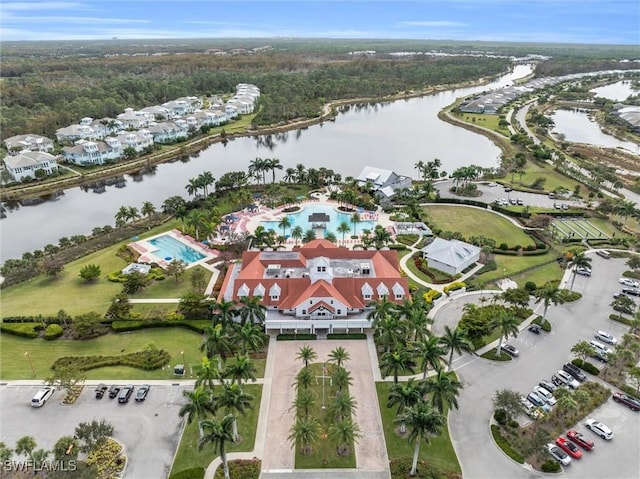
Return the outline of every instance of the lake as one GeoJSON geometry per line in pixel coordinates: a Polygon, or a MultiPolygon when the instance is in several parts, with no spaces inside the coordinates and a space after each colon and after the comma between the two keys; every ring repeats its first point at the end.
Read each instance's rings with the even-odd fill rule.
{"type": "Polygon", "coordinates": [[[590,90],[591,92],[595,93],[597,97],[601,97],[621,102],[625,100],[630,96],[639,94],[640,90],[634,89],[633,90],[631,81],[625,80],[626,81],[621,81],[607,85],[590,90]]]}

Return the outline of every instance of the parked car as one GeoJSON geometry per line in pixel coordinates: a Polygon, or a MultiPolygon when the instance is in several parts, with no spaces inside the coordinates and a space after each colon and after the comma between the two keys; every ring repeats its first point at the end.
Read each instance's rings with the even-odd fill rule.
{"type": "Polygon", "coordinates": [[[612,353],[613,351],[602,343],[599,342],[595,340],[589,340],[589,345],[598,352],[608,355],[612,353]]]}
{"type": "Polygon", "coordinates": [[[505,186],[504,191],[506,192],[510,192],[514,190],[511,187],[505,186]]]}
{"type": "Polygon", "coordinates": [[[545,380],[543,380],[539,382],[539,386],[545,389],[551,393],[554,393],[557,388],[557,386],[556,386],[550,382],[545,380]]]}
{"type": "Polygon", "coordinates": [[[592,273],[591,269],[587,267],[579,267],[575,268],[575,273],[579,275],[590,277],[592,273]]]}
{"type": "Polygon", "coordinates": [[[557,402],[556,398],[545,388],[543,388],[539,386],[535,386],[534,388],[534,392],[539,396],[547,403],[551,406],[554,406],[557,402]]]}
{"type": "Polygon", "coordinates": [[[567,438],[560,436],[555,441],[556,445],[562,449],[565,452],[575,459],[579,459],[582,457],[582,453],[578,447],[572,442],[570,442],[567,438]]]}
{"type": "MultiPolygon", "coordinates": [[[[572,376],[568,373],[563,370],[558,370],[555,375],[562,383],[562,385],[567,386],[572,389],[577,389],[581,384],[572,376]]],[[[553,382],[553,376],[552,379],[553,382]]],[[[555,380],[554,383],[555,385],[555,380]]]]}
{"type": "Polygon", "coordinates": [[[564,210],[569,210],[569,205],[568,205],[564,203],[561,205],[561,209],[564,210]]]}
{"type": "Polygon", "coordinates": [[[524,205],[524,201],[522,199],[518,198],[517,201],[517,205],[524,205]]]}
{"type": "Polygon", "coordinates": [[[613,437],[613,431],[608,427],[604,424],[593,419],[588,419],[584,422],[586,427],[597,435],[606,440],[611,440],[613,437]]]}
{"type": "Polygon", "coordinates": [[[621,284],[628,286],[632,288],[640,288],[640,282],[637,281],[630,278],[624,277],[620,277],[619,282],[621,284]]]}
{"type": "Polygon", "coordinates": [[[609,333],[604,331],[599,330],[594,334],[595,338],[605,343],[612,345],[616,345],[618,341],[617,340],[613,335],[609,333]]]}
{"type": "Polygon", "coordinates": [[[150,389],[150,385],[146,384],[141,386],[140,386],[136,392],[135,401],[140,402],[145,400],[147,395],[148,395],[150,389]]]}
{"type": "Polygon", "coordinates": [[[492,187],[497,187],[498,185],[498,184],[494,182],[491,182],[487,184],[487,186],[492,187]]]}
{"type": "Polygon", "coordinates": [[[563,465],[567,466],[571,463],[571,459],[568,454],[561,449],[553,443],[548,443],[545,447],[551,456],[557,461],[563,465]]]}
{"type": "Polygon", "coordinates": [[[537,408],[534,404],[524,397],[522,397],[521,402],[524,411],[530,419],[536,420],[542,416],[541,412],[537,408]]]}
{"type": "Polygon", "coordinates": [[[640,296],[640,289],[632,288],[623,288],[622,291],[623,294],[627,295],[636,296],[640,296]]]}
{"type": "Polygon", "coordinates": [[[502,347],[500,348],[513,357],[518,357],[519,355],[519,350],[512,345],[506,343],[501,346],[502,347]]]}
{"type": "Polygon", "coordinates": [[[600,250],[596,251],[596,254],[606,259],[608,259],[612,256],[611,255],[608,250],[600,250]]]}
{"type": "Polygon", "coordinates": [[[577,444],[585,450],[590,452],[594,447],[594,443],[589,439],[581,433],[575,430],[569,430],[567,433],[567,438],[577,444]]]}
{"type": "Polygon", "coordinates": [[[532,392],[527,395],[526,399],[530,402],[535,406],[540,408],[547,412],[551,409],[549,405],[536,393],[532,392]]]}
{"type": "Polygon", "coordinates": [[[619,402],[634,411],[640,411],[640,401],[633,397],[623,393],[617,392],[613,394],[612,398],[615,402],[619,402]]]}
{"type": "Polygon", "coordinates": [[[587,377],[586,376],[582,371],[582,370],[573,364],[571,363],[565,363],[563,366],[563,370],[570,374],[572,377],[581,382],[585,381],[587,377]]]}
{"type": "Polygon", "coordinates": [[[513,205],[517,205],[517,199],[515,198],[510,198],[509,201],[510,204],[513,205]]]}
{"type": "Polygon", "coordinates": [[[539,334],[541,333],[541,329],[539,325],[535,324],[532,324],[528,326],[527,330],[535,334],[539,334]]]}
{"type": "Polygon", "coordinates": [[[118,385],[111,385],[108,391],[109,398],[111,398],[112,399],[117,397],[120,390],[120,386],[118,385]]]}
{"type": "Polygon", "coordinates": [[[548,196],[549,199],[555,199],[555,194],[553,193],[549,193],[548,196]]]}
{"type": "Polygon", "coordinates": [[[122,404],[127,403],[129,400],[132,394],[134,389],[134,385],[127,385],[122,388],[118,396],[118,402],[122,404]]]}
{"type": "Polygon", "coordinates": [[[41,407],[52,397],[55,392],[55,387],[47,386],[49,387],[44,387],[39,390],[34,396],[31,401],[31,406],[37,408],[41,407]]]}
{"type": "Polygon", "coordinates": [[[101,383],[96,387],[95,394],[96,399],[102,399],[106,390],[108,389],[106,385],[107,384],[101,383]]]}

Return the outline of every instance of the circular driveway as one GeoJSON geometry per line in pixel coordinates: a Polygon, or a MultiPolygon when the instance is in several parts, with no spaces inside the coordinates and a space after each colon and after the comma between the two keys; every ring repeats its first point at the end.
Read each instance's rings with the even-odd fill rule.
{"type": "MultiPolygon", "coordinates": [[[[512,461],[490,439],[489,422],[493,411],[492,398],[497,390],[507,388],[526,394],[542,379],[547,379],[566,362],[574,358],[569,349],[578,341],[592,339],[596,329],[606,330],[619,338],[629,328],[608,318],[613,293],[620,290],[619,275],[626,269],[623,259],[604,259],[593,254],[593,275],[589,277],[577,276],[573,289],[583,294],[582,299],[573,303],[550,307],[547,316],[553,327],[550,334],[535,335],[525,330],[518,337],[508,341],[520,350],[520,357],[502,364],[466,354],[454,361],[454,367],[464,385],[459,400],[459,410],[451,413],[449,417],[450,432],[465,478],[492,479],[530,478],[544,476],[512,461]]],[[[596,444],[595,450],[566,468],[561,477],[585,479],[634,478],[640,477],[640,415],[609,400],[590,415],[606,423],[616,434],[610,443],[596,437],[582,425],[574,426],[593,439],[596,444]]],[[[436,311],[434,330],[456,321],[460,314],[462,305],[467,299],[463,297],[436,311]],[[456,301],[460,302],[460,313],[453,305],[456,301]]],[[[537,304],[538,313],[542,313],[542,306],[537,304]]]]}

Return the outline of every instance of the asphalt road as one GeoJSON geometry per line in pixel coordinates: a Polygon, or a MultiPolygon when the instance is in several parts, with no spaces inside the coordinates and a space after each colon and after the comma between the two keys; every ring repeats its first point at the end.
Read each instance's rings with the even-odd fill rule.
{"type": "MultiPolygon", "coordinates": [[[[593,277],[577,276],[573,290],[583,293],[583,298],[576,302],[560,306],[551,306],[547,316],[553,326],[551,333],[536,335],[524,330],[518,337],[508,341],[520,350],[520,356],[512,361],[500,363],[464,355],[453,363],[464,386],[459,401],[459,410],[450,414],[449,423],[450,431],[465,479],[511,479],[541,477],[540,473],[529,470],[509,459],[490,439],[489,424],[493,410],[492,398],[497,390],[507,388],[527,394],[542,379],[547,379],[566,362],[574,358],[569,349],[578,341],[591,339],[596,330],[603,329],[619,337],[628,329],[623,325],[608,319],[613,293],[620,290],[619,276],[626,268],[623,260],[601,258],[593,254],[593,277]]],[[[640,478],[640,415],[609,400],[591,415],[609,426],[616,434],[611,442],[602,441],[581,425],[573,425],[596,442],[594,451],[565,469],[562,477],[583,479],[640,478]]],[[[440,320],[439,315],[448,315],[447,322],[454,313],[452,307],[436,312],[436,325],[440,320]]]]}
{"type": "Polygon", "coordinates": [[[32,408],[29,403],[40,386],[5,386],[0,386],[0,440],[12,448],[20,437],[30,435],[36,439],[37,447],[51,450],[60,437],[74,434],[75,427],[81,422],[104,419],[115,427],[114,438],[124,444],[128,460],[125,477],[139,479],[152,478],[157,479],[167,477],[180,437],[182,419],[178,415],[183,399],[181,386],[153,386],[144,402],[136,403],[132,397],[128,404],[119,404],[116,399],[109,399],[107,395],[101,400],[94,399],[94,387],[87,386],[75,405],[62,405],[63,391],[58,391],[42,408],[32,408]]]}

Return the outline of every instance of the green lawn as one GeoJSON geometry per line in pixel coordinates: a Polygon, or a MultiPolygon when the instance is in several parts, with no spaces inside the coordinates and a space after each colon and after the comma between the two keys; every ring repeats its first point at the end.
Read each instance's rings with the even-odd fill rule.
{"type": "Polygon", "coordinates": [[[547,264],[521,274],[510,276],[512,280],[516,281],[519,287],[523,287],[527,281],[533,281],[536,285],[541,286],[546,282],[555,280],[560,281],[564,272],[560,267],[558,263],[554,261],[554,262],[547,264]]]}
{"type": "MultiPolygon", "coordinates": [[[[147,345],[152,344],[158,348],[167,350],[171,356],[170,365],[182,363],[181,351],[184,351],[184,359],[187,364],[196,364],[202,358],[199,349],[202,340],[199,334],[183,329],[171,328],[169,329],[152,329],[126,333],[110,334],[92,340],[71,340],[59,339],[52,341],[41,339],[27,339],[4,334],[0,338],[0,378],[5,379],[23,379],[32,378],[32,372],[25,351],[29,354],[38,378],[43,379],[51,373],[50,367],[55,359],[65,356],[98,355],[115,355],[143,350],[147,345]]],[[[109,367],[87,371],[87,379],[170,379],[174,378],[172,369],[148,371],[125,367],[109,367]]]]}
{"type": "MultiPolygon", "coordinates": [[[[326,444],[321,438],[319,443],[313,446],[312,454],[304,455],[300,453],[301,445],[296,443],[295,458],[295,468],[300,469],[333,468],[356,468],[356,463],[354,450],[351,446],[351,454],[347,456],[342,456],[338,455],[336,446],[332,445],[327,439],[326,444]],[[323,464],[323,460],[326,456],[327,464],[323,464]]],[[[322,410],[322,389],[322,379],[317,382],[312,384],[309,388],[316,399],[316,403],[314,408],[310,409],[310,415],[317,418],[320,421],[321,429],[328,429],[332,421],[329,416],[326,410],[322,410]]],[[[338,388],[331,385],[328,380],[325,380],[324,390],[325,406],[329,409],[332,397],[337,393],[338,388]]],[[[322,363],[315,363],[308,365],[315,377],[322,376],[322,363]]],[[[334,366],[327,364],[327,375],[331,375],[334,366]]]]}
{"type": "MultiPolygon", "coordinates": [[[[170,476],[183,470],[200,466],[206,469],[211,462],[217,455],[210,443],[201,450],[198,449],[199,431],[195,418],[191,424],[187,424],[182,435],[170,476]]],[[[245,452],[254,450],[255,439],[262,392],[262,385],[247,384],[243,386],[243,391],[254,396],[253,409],[248,410],[246,416],[238,415],[238,432],[242,440],[238,444],[228,443],[226,447],[227,452],[245,452]]],[[[217,416],[222,417],[224,412],[220,412],[217,416]]]]}
{"type": "Polygon", "coordinates": [[[142,291],[132,296],[132,298],[179,298],[188,292],[193,290],[190,279],[194,271],[198,269],[205,271],[206,275],[205,277],[208,284],[212,272],[200,266],[196,266],[186,270],[176,283],[174,276],[167,276],[163,281],[156,281],[142,291]]]}
{"type": "Polygon", "coordinates": [[[499,124],[500,119],[499,115],[485,114],[477,114],[465,113],[464,116],[458,118],[462,119],[466,122],[472,125],[476,125],[482,127],[490,129],[506,137],[510,137],[508,127],[500,127],[499,124]]]}
{"type": "MultiPolygon", "coordinates": [[[[380,408],[388,455],[390,460],[402,457],[413,457],[414,445],[410,444],[407,439],[401,437],[395,432],[397,427],[394,423],[395,415],[395,408],[387,408],[386,406],[390,390],[393,384],[392,382],[377,382],[376,386],[380,408]]],[[[448,432],[448,430],[445,426],[441,435],[436,437],[431,438],[430,444],[421,443],[419,459],[433,463],[444,471],[451,471],[461,475],[461,469],[448,432]]]]}
{"type": "MultiPolygon", "coordinates": [[[[574,191],[574,188],[580,184],[581,190],[585,191],[585,186],[582,184],[557,172],[550,164],[543,165],[530,161],[524,166],[525,174],[520,178],[519,174],[514,175],[514,182],[511,184],[516,188],[520,185],[528,187],[538,178],[545,178],[544,191],[553,191],[558,188],[564,188],[570,191],[574,191]]],[[[511,175],[507,175],[506,180],[511,180],[511,175]]]]}
{"type": "Polygon", "coordinates": [[[534,244],[532,238],[505,218],[490,212],[479,209],[456,205],[439,205],[435,206],[429,206],[425,208],[434,225],[443,230],[459,232],[466,238],[482,235],[495,240],[498,245],[504,242],[511,246],[519,245],[524,246],[534,244]]]}
{"type": "Polygon", "coordinates": [[[493,281],[506,276],[511,276],[518,272],[530,267],[547,262],[555,257],[553,253],[549,252],[543,255],[533,256],[518,256],[494,255],[495,261],[497,266],[496,270],[487,272],[474,279],[474,282],[486,282],[493,281]]]}

